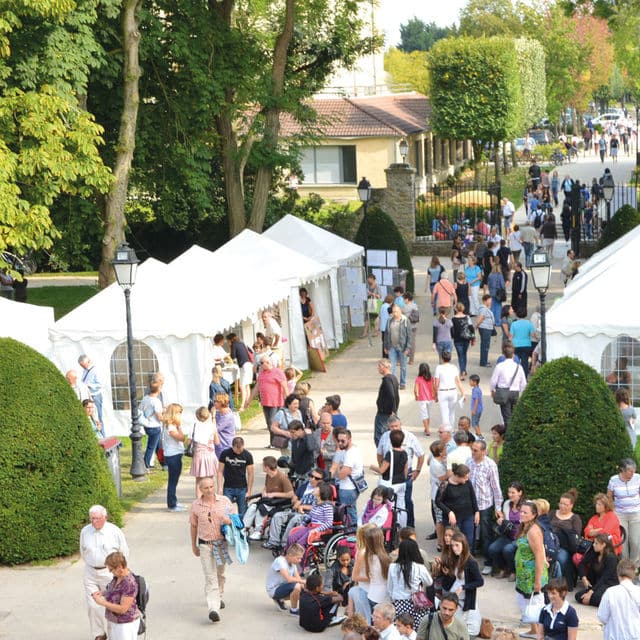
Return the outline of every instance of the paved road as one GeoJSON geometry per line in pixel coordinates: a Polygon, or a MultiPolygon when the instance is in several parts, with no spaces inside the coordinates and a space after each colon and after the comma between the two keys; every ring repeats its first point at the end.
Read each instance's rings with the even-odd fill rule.
{"type": "MultiPolygon", "coordinates": [[[[186,515],[166,512],[162,490],[128,514],[125,530],[131,551],[132,567],[147,577],[151,590],[148,639],[234,639],[259,635],[264,640],[289,640],[300,636],[301,632],[294,617],[278,613],[264,592],[264,578],[271,559],[271,554],[254,546],[247,566],[235,564],[229,568],[222,621],[214,627],[208,620],[202,589],[203,581],[199,561],[191,555],[186,515]]],[[[72,557],[51,566],[0,568],[0,580],[4,586],[0,607],[0,638],[20,640],[56,637],[68,640],[85,640],[89,635],[81,588],[82,562],[72,557]]],[[[364,339],[359,341],[330,362],[327,374],[314,374],[312,396],[318,405],[328,393],[340,392],[355,442],[362,448],[367,464],[376,461],[372,433],[373,410],[379,379],[375,364],[381,353],[378,339],[371,348],[364,339]]],[[[489,578],[478,596],[482,615],[515,627],[519,617],[512,583],[489,578]]],[[[425,258],[415,258],[417,299],[422,312],[415,365],[409,368],[408,380],[412,382],[422,360],[435,367],[436,358],[431,349],[431,319],[424,293],[427,262],[425,258]]],[[[415,488],[418,536],[429,555],[435,554],[435,544],[423,539],[433,528],[427,506],[428,476],[426,472],[419,479],[415,488]]],[[[269,452],[263,449],[267,431],[258,419],[245,428],[247,444],[258,462],[269,452]]],[[[419,436],[422,431],[410,384],[402,396],[400,413],[404,423],[419,436]]],[[[595,640],[602,637],[595,618],[595,609],[578,606],[581,623],[580,640],[595,640]]],[[[497,407],[487,400],[482,425],[485,432],[500,419],[497,407]]],[[[193,478],[184,475],[178,488],[180,501],[186,503],[193,497],[193,478]]],[[[479,352],[477,346],[470,351],[469,372],[477,371],[479,352]]],[[[556,263],[552,277],[552,291],[559,295],[559,271],[556,263]]],[[[481,371],[482,389],[487,393],[489,368],[481,371]]],[[[329,629],[324,636],[340,638],[339,629],[329,629]]],[[[496,358],[498,345],[494,340],[491,359],[496,358]]],[[[532,306],[537,298],[534,290],[528,295],[532,306]]],[[[593,170],[585,166],[586,177],[593,170]]],[[[370,486],[375,484],[375,478],[369,477],[370,486]]],[[[426,446],[430,442],[420,436],[426,446]]]]}

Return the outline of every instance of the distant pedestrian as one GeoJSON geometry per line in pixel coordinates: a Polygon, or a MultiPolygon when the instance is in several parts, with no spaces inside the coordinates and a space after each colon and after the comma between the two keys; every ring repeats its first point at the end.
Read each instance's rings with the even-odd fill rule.
{"type": "Polygon", "coordinates": [[[254,462],[252,454],[246,449],[244,439],[237,435],[233,440],[231,448],[226,449],[220,454],[218,466],[218,493],[222,492],[231,502],[237,503],[239,516],[243,518],[247,508],[247,498],[252,492],[254,477],[254,462]]]}
{"type": "Polygon", "coordinates": [[[186,511],[186,507],[178,503],[176,492],[182,469],[182,460],[184,452],[184,443],[187,437],[182,430],[182,417],[183,409],[181,405],[173,403],[168,406],[163,414],[162,442],[165,463],[168,468],[167,499],[167,507],[169,511],[174,512],[186,511]]]}
{"type": "Polygon", "coordinates": [[[86,354],[82,354],[78,359],[78,363],[84,371],[82,377],[82,381],[89,389],[92,399],[95,403],[99,421],[103,424],[103,408],[102,383],[98,377],[97,372],[94,365],[86,354]]]}
{"type": "Polygon", "coordinates": [[[374,421],[374,441],[377,446],[383,433],[388,430],[388,420],[391,415],[397,414],[400,400],[399,395],[399,387],[397,379],[391,372],[391,363],[389,359],[384,358],[378,361],[377,366],[378,372],[382,377],[376,402],[377,412],[374,421]]]}

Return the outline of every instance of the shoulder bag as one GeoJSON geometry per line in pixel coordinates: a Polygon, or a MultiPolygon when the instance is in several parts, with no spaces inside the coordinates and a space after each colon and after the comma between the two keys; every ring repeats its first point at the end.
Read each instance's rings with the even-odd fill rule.
{"type": "Polygon", "coordinates": [[[187,446],[185,447],[183,455],[187,457],[193,457],[194,453],[195,444],[193,438],[195,431],[196,424],[194,422],[194,424],[189,442],[187,446]]]}
{"type": "Polygon", "coordinates": [[[511,397],[512,392],[511,392],[510,388],[514,381],[519,369],[520,365],[516,363],[516,368],[509,384],[506,388],[502,387],[496,387],[493,398],[494,403],[500,406],[504,405],[508,402],[511,397]]]}
{"type": "Polygon", "coordinates": [[[423,589],[423,585],[421,581],[418,591],[412,593],[411,598],[413,606],[416,611],[422,611],[426,609],[432,609],[434,605],[427,595],[423,589]]]}
{"type": "MultiPolygon", "coordinates": [[[[274,434],[270,425],[271,437],[271,445],[279,449],[286,449],[289,445],[289,439],[285,436],[278,434],[274,434]]],[[[283,412],[284,420],[288,428],[289,422],[285,409],[279,409],[283,412]]]]}
{"type": "Polygon", "coordinates": [[[364,475],[357,478],[355,478],[349,474],[349,478],[353,484],[358,494],[365,492],[368,488],[368,484],[364,475]]]}
{"type": "Polygon", "coordinates": [[[470,341],[475,338],[475,334],[473,326],[469,317],[467,315],[467,321],[463,325],[460,332],[462,339],[466,341],[470,341]]]}

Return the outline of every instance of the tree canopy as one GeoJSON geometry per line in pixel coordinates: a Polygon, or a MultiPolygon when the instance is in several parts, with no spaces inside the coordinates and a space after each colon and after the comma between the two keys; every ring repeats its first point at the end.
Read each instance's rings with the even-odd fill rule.
{"type": "Polygon", "coordinates": [[[426,23],[414,16],[405,24],[400,25],[400,42],[396,47],[401,51],[405,53],[411,53],[415,51],[429,51],[434,44],[439,40],[452,35],[452,28],[448,27],[439,27],[434,22],[426,23]]]}

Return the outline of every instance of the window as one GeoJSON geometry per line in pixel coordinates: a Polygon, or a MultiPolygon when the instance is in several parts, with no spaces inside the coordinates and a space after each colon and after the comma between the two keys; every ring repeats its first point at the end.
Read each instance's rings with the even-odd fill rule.
{"type": "Polygon", "coordinates": [[[619,388],[626,388],[629,392],[632,406],[637,406],[640,402],[640,342],[632,337],[622,335],[610,342],[604,350],[601,361],[601,372],[610,388],[615,392],[619,388]]]}
{"type": "Polygon", "coordinates": [[[304,149],[301,161],[301,167],[305,177],[304,182],[316,184],[356,184],[356,148],[353,144],[349,146],[325,146],[313,147],[304,149]]]}
{"type": "MultiPolygon", "coordinates": [[[[116,347],[111,357],[110,368],[113,410],[131,410],[130,402],[127,345],[125,341],[116,347]]],[[[157,359],[151,348],[143,342],[133,340],[133,353],[137,396],[138,402],[143,397],[147,388],[150,375],[158,371],[158,364],[157,359]]]]}

